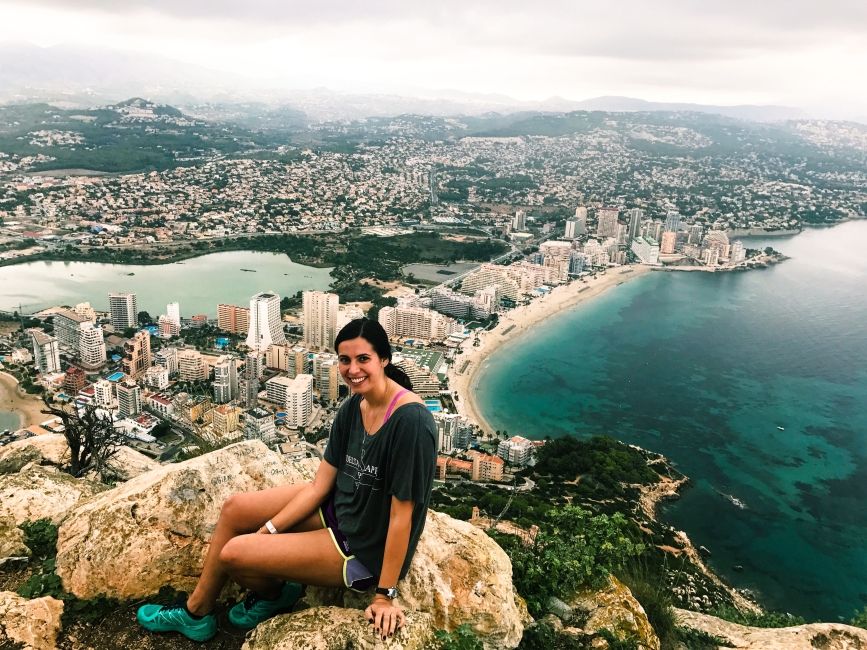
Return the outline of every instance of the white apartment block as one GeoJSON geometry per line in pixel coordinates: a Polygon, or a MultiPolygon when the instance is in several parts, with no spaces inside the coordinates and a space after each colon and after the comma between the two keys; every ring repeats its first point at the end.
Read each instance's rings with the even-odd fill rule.
{"type": "Polygon", "coordinates": [[[141,412],[142,408],[142,394],[141,387],[132,382],[124,381],[116,383],[116,388],[118,404],[118,413],[121,418],[126,418],[134,416],[141,412]]]}
{"type": "Polygon", "coordinates": [[[175,321],[169,315],[160,315],[158,319],[159,335],[160,338],[166,339],[179,336],[181,330],[180,323],[175,321]]]}
{"type": "Polygon", "coordinates": [[[40,373],[56,373],[61,371],[61,365],[59,353],[59,343],[56,338],[47,334],[41,330],[35,328],[28,330],[31,340],[34,362],[37,369],[40,373]]]}
{"type": "Polygon", "coordinates": [[[552,241],[543,242],[540,246],[538,251],[547,257],[553,257],[562,260],[568,260],[571,253],[574,249],[574,247],[571,241],[551,240],[552,241]]]}
{"type": "Polygon", "coordinates": [[[276,439],[276,428],[274,416],[272,413],[264,409],[256,407],[249,410],[244,414],[244,435],[247,440],[256,439],[268,444],[273,443],[276,439]]]}
{"type": "Polygon", "coordinates": [[[201,353],[193,349],[184,349],[177,352],[177,358],[180,380],[189,382],[206,380],[208,376],[208,368],[201,353]]]}
{"type": "Polygon", "coordinates": [[[379,321],[390,338],[403,338],[422,339],[428,341],[443,341],[454,332],[461,331],[461,327],[455,320],[433,310],[419,307],[398,307],[383,307],[379,313],[379,321]]]}
{"type": "Polygon", "coordinates": [[[282,343],[286,341],[283,329],[279,295],[274,292],[265,292],[257,294],[251,298],[250,305],[249,325],[246,344],[250,348],[265,350],[269,345],[282,343]]]}
{"type": "Polygon", "coordinates": [[[163,390],[169,386],[169,372],[166,368],[159,365],[148,368],[145,372],[145,384],[148,386],[158,390],[163,390]]]}
{"type": "Polygon", "coordinates": [[[337,332],[339,301],[337,294],[317,291],[304,291],[302,295],[303,340],[306,346],[319,350],[332,349],[337,332]]]}
{"type": "Polygon", "coordinates": [[[170,376],[177,374],[179,369],[178,362],[178,352],[177,348],[171,347],[166,347],[158,351],[155,355],[155,364],[161,366],[167,370],[170,376]]]}
{"type": "Polygon", "coordinates": [[[110,309],[111,323],[115,330],[121,333],[124,329],[137,326],[137,296],[133,293],[111,293],[109,296],[109,305],[110,309]]]}
{"type": "Polygon", "coordinates": [[[531,458],[534,447],[533,443],[524,437],[518,436],[513,436],[507,440],[501,441],[498,446],[497,455],[504,460],[512,465],[519,466],[525,466],[531,458]]]}
{"type": "Polygon", "coordinates": [[[238,366],[237,359],[225,355],[220,357],[213,367],[214,376],[213,383],[214,401],[219,404],[224,404],[233,400],[239,396],[238,377],[238,366]]]}
{"type": "Polygon", "coordinates": [[[336,403],[339,395],[339,387],[342,380],[339,371],[339,363],[336,355],[328,353],[320,353],[315,356],[313,362],[313,375],[315,379],[315,386],[318,391],[322,401],[332,404],[336,403]]]}
{"type": "Polygon", "coordinates": [[[115,388],[113,383],[105,379],[101,379],[94,383],[94,400],[96,405],[108,409],[114,408],[118,405],[115,399],[115,388]]]}
{"type": "Polygon", "coordinates": [[[296,428],[307,426],[312,418],[313,375],[302,374],[295,377],[288,389],[285,403],[286,411],[286,423],[289,428],[296,428]]]}
{"type": "Polygon", "coordinates": [[[61,347],[77,357],[79,354],[79,341],[82,324],[91,322],[88,318],[72,311],[65,309],[61,309],[55,313],[53,319],[54,333],[61,347]]]}
{"type": "Polygon", "coordinates": [[[651,239],[647,239],[640,237],[636,237],[632,240],[631,247],[632,252],[637,256],[642,263],[654,265],[658,265],[660,248],[657,242],[651,239]]]}
{"type": "Polygon", "coordinates": [[[177,302],[167,303],[166,310],[166,315],[169,320],[177,325],[179,330],[181,323],[181,317],[179,303],[177,302]]]}
{"type": "Polygon", "coordinates": [[[79,355],[82,366],[88,369],[95,369],[104,365],[107,359],[102,327],[94,324],[90,321],[86,321],[81,324],[79,340],[79,355]]]}
{"type": "Polygon", "coordinates": [[[492,285],[497,286],[501,296],[514,302],[518,301],[521,292],[519,284],[511,277],[506,267],[494,264],[485,263],[463,280],[461,290],[464,293],[472,294],[476,291],[492,285]]]}
{"type": "Polygon", "coordinates": [[[448,454],[452,452],[455,448],[454,440],[459,436],[460,429],[467,425],[465,420],[460,414],[455,414],[439,412],[432,414],[437,427],[439,441],[438,448],[439,453],[448,454]]]}

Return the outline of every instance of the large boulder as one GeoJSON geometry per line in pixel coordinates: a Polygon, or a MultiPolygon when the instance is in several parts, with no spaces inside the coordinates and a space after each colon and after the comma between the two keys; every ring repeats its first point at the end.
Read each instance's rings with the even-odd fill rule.
{"type": "Polygon", "coordinates": [[[53,650],[56,646],[57,636],[61,628],[61,617],[63,610],[63,602],[50,597],[44,597],[31,600],[24,599],[13,592],[0,592],[0,647],[22,647],[26,650],[53,650]]]}
{"type": "Polygon", "coordinates": [[[25,543],[24,533],[22,529],[18,527],[14,519],[10,517],[0,517],[0,568],[7,564],[16,562],[25,561],[31,556],[31,552],[25,543]]]}
{"type": "Polygon", "coordinates": [[[56,570],[66,589],[80,598],[91,598],[101,594],[121,599],[138,598],[153,594],[166,584],[180,590],[191,590],[200,573],[209,541],[224,501],[233,493],[253,491],[312,479],[318,460],[290,463],[258,441],[245,441],[182,463],[162,466],[94,497],[70,513],[59,529],[56,570]]]}
{"type": "MultiPolygon", "coordinates": [[[[16,441],[0,449],[0,475],[5,474],[16,473],[30,463],[46,466],[63,467],[70,463],[70,454],[67,442],[62,434],[45,434],[16,441]]],[[[161,466],[155,461],[128,446],[119,446],[107,466],[106,477],[120,481],[125,481],[161,466]]]]}
{"type": "Polygon", "coordinates": [[[334,607],[316,607],[288,615],[273,618],[258,626],[250,635],[241,650],[344,650],[348,648],[355,650],[424,650],[434,647],[435,628],[430,614],[406,611],[406,625],[386,642],[376,635],[360,610],[334,607]]]}
{"type": "MultiPolygon", "coordinates": [[[[431,614],[437,629],[453,630],[468,623],[488,648],[512,648],[517,646],[522,636],[525,623],[531,620],[522,599],[516,595],[513,585],[511,563],[505,552],[484,532],[471,524],[429,510],[425,529],[419,542],[409,573],[399,586],[401,602],[407,609],[431,614]]],[[[343,591],[338,602],[345,606],[363,609],[370,603],[370,596],[343,591]]],[[[308,600],[328,602],[325,591],[310,590],[308,600]]]]}
{"type": "Polygon", "coordinates": [[[52,467],[44,467],[30,464],[14,474],[0,475],[0,517],[11,517],[16,524],[46,518],[50,519],[56,524],[60,522],[78,502],[100,492],[104,487],[94,482],[75,478],[52,467]]]}
{"type": "Polygon", "coordinates": [[[614,577],[610,575],[608,584],[600,590],[582,590],[571,599],[570,604],[572,612],[581,612],[581,616],[584,620],[583,631],[590,634],[595,634],[605,629],[622,639],[634,639],[641,650],[660,650],[660,642],[653,629],[643,608],[626,586],[614,577]]]}
{"type": "Polygon", "coordinates": [[[744,626],[726,621],[706,614],[680,609],[675,609],[679,625],[701,631],[724,640],[733,648],[756,650],[778,649],[783,650],[814,650],[818,648],[825,650],[853,650],[867,648],[867,630],[861,628],[835,623],[816,623],[780,628],[760,628],[744,626]]]}
{"type": "Polygon", "coordinates": [[[32,463],[43,465],[61,466],[69,462],[69,450],[65,437],[60,434],[46,434],[15,441],[4,447],[0,448],[0,474],[18,473],[25,465],[32,463]]]}

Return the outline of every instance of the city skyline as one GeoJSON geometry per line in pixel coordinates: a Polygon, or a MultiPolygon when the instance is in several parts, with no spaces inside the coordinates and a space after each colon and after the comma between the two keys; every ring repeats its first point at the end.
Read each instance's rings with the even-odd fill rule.
{"type": "Polygon", "coordinates": [[[334,2],[312,9],[292,3],[252,2],[240,6],[224,2],[209,6],[206,16],[196,5],[153,2],[146,7],[89,2],[70,8],[49,0],[33,3],[5,2],[0,7],[0,47],[18,43],[77,46],[139,54],[156,61],[175,60],[198,68],[203,79],[222,80],[224,87],[253,93],[277,89],[329,88],[342,92],[396,93],[417,96],[456,93],[507,95],[526,102],[556,97],[577,100],[614,94],[656,101],[720,104],[781,104],[832,117],[867,116],[867,92],[855,82],[867,62],[864,34],[867,13],[858,3],[838,1],[829,9],[802,2],[795,5],[730,3],[712,9],[675,2],[587,7],[555,2],[529,9],[518,3],[462,5],[450,2],[436,8],[385,2],[360,7],[334,2]]]}

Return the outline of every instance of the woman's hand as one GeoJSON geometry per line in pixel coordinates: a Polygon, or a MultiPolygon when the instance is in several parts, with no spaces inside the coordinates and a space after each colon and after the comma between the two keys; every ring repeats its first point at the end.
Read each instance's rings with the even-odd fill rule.
{"type": "Polygon", "coordinates": [[[381,635],[382,639],[385,640],[393,635],[396,631],[402,627],[405,622],[405,617],[401,607],[390,599],[377,595],[365,611],[365,615],[374,628],[374,632],[381,635]]]}

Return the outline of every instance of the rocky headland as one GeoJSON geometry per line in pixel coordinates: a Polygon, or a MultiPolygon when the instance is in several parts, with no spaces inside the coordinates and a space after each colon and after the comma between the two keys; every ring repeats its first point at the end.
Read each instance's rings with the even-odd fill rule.
{"type": "MultiPolygon", "coordinates": [[[[135,624],[135,609],[144,599],[167,598],[194,585],[222,503],[230,494],[311,479],[318,461],[289,462],[257,441],[242,442],[181,463],[162,466],[125,451],[116,475],[126,477],[110,487],[91,479],[75,479],[62,473],[64,453],[61,437],[38,436],[0,449],[0,504],[0,648],[123,648],[199,648],[179,635],[149,635],[135,624]],[[39,549],[30,538],[35,519],[54,522],[58,534],[50,549],[39,549]]],[[[534,622],[514,585],[510,557],[490,536],[471,523],[431,510],[411,571],[400,586],[409,624],[386,643],[376,639],[363,617],[367,597],[334,589],[310,588],[294,612],[273,618],[246,635],[230,627],[222,614],[221,631],[209,647],[258,649],[269,648],[438,648],[448,632],[467,631],[486,649],[523,647],[521,638],[541,623],[557,633],[557,647],[609,647],[609,639],[620,638],[638,648],[653,650],[666,647],[657,636],[645,610],[623,582],[612,576],[601,588],[584,590],[552,600],[544,620],[534,622]]],[[[686,610],[678,613],[679,624],[695,629],[707,638],[728,638],[739,647],[802,647],[798,645],[755,645],[792,639],[823,642],[823,649],[867,647],[867,631],[840,625],[814,625],[798,631],[746,631],[708,615],[686,610]]],[[[690,558],[688,540],[680,539],[652,517],[657,501],[674,496],[686,479],[666,469],[668,480],[626,491],[637,525],[666,543],[654,544],[655,552],[690,558]]],[[[725,586],[708,587],[698,578],[695,589],[677,602],[703,603],[702,596],[714,589],[713,597],[736,601],[725,586]]],[[[239,596],[237,590],[226,589],[223,608],[239,596]]],[[[648,455],[648,464],[660,467],[660,457],[648,455]]],[[[606,502],[603,508],[621,508],[627,504],[606,502]]]]}

